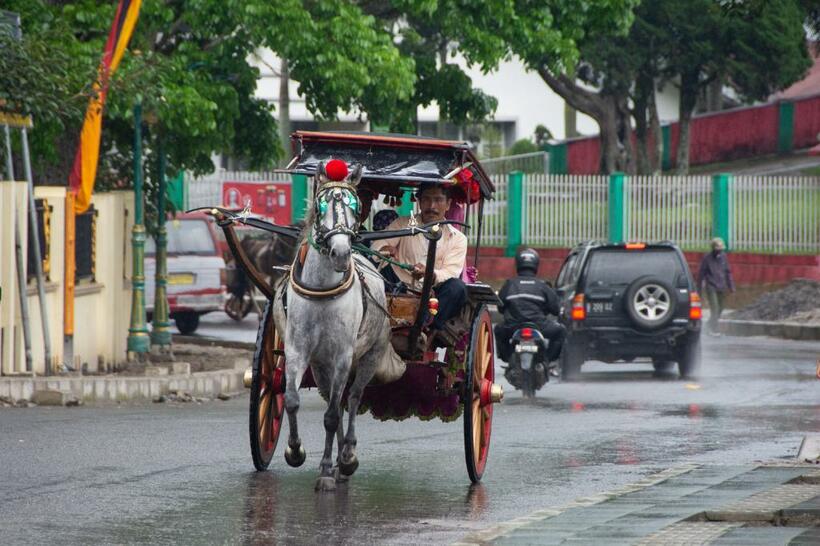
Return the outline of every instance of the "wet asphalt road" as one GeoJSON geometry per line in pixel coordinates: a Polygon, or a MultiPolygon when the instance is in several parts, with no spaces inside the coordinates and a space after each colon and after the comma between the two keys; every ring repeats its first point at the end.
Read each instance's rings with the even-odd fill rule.
{"type": "Polygon", "coordinates": [[[317,495],[313,490],[321,449],[323,402],[314,391],[304,393],[299,425],[308,453],[307,463],[297,470],[285,466],[281,441],[270,472],[254,473],[248,448],[246,397],[220,402],[65,409],[0,409],[0,543],[103,543],[269,543],[296,544],[447,543],[458,539],[471,531],[588,494],[612,489],[682,462],[739,463],[794,456],[804,433],[820,431],[820,382],[814,376],[820,343],[727,337],[706,339],[704,378],[693,384],[670,377],[654,377],[650,365],[619,366],[586,364],[581,383],[548,383],[531,403],[507,389],[507,399],[496,409],[489,464],[482,486],[470,487],[464,463],[462,422],[379,422],[366,415],[358,420],[360,468],[349,485],[333,493],[317,495]]]}

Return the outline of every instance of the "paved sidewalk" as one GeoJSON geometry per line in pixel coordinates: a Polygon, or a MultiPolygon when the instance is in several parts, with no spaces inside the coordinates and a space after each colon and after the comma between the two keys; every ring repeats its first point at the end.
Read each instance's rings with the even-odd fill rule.
{"type": "Polygon", "coordinates": [[[628,545],[786,545],[799,546],[820,544],[820,467],[810,464],[793,464],[782,462],[760,465],[716,466],[685,465],[668,470],[618,490],[577,500],[565,506],[542,510],[467,536],[459,544],[525,545],[584,544],[628,545]]]}

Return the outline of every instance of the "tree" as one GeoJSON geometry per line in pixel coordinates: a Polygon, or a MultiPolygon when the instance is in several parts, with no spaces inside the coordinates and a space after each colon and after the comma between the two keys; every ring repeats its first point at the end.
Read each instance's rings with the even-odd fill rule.
{"type": "MultiPolygon", "coordinates": [[[[341,110],[366,109],[381,115],[395,109],[414,89],[414,61],[401,56],[389,37],[353,3],[343,0],[327,0],[305,3],[294,0],[174,0],[143,0],[141,14],[127,54],[111,82],[105,114],[98,187],[121,186],[130,182],[133,126],[132,107],[137,100],[141,101],[149,127],[144,131],[148,170],[146,179],[149,195],[156,179],[156,155],[162,141],[170,171],[185,169],[199,174],[212,171],[211,154],[224,152],[243,159],[252,167],[271,166],[281,153],[271,105],[254,98],[259,71],[247,60],[258,47],[269,47],[289,61],[290,74],[299,81],[309,109],[320,117],[332,118],[341,110]]],[[[25,48],[42,42],[44,51],[66,62],[51,65],[41,58],[42,80],[53,87],[52,102],[81,104],[71,116],[57,117],[41,94],[26,109],[38,113],[32,138],[35,151],[55,150],[54,158],[45,153],[35,154],[40,177],[63,184],[74,153],[85,104],[117,4],[101,0],[6,0],[4,7],[22,13],[25,48]],[[61,73],[71,76],[62,84],[61,73]]]]}
{"type": "Polygon", "coordinates": [[[507,152],[507,155],[518,155],[522,154],[538,152],[538,149],[534,143],[529,139],[519,139],[511,146],[507,152]]]}
{"type": "Polygon", "coordinates": [[[669,32],[668,54],[664,61],[663,71],[668,81],[676,77],[680,89],[677,167],[679,172],[686,173],[689,167],[690,123],[700,92],[715,79],[724,79],[746,100],[763,100],[776,90],[786,87],[801,77],[810,65],[803,24],[808,15],[796,0],[783,0],[776,2],[764,2],[720,4],[712,0],[694,0],[687,2],[662,0],[656,25],[669,32]]]}

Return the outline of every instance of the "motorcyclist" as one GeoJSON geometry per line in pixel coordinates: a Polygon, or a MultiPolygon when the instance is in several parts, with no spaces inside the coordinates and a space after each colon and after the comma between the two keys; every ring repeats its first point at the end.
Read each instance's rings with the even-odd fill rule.
{"type": "Polygon", "coordinates": [[[549,339],[549,347],[545,357],[547,362],[558,359],[565,334],[565,328],[556,321],[549,318],[549,314],[558,317],[560,310],[559,299],[554,290],[545,282],[536,277],[540,261],[538,253],[530,247],[519,251],[515,258],[517,276],[506,281],[499,294],[502,304],[499,310],[504,314],[504,322],[496,325],[494,329],[500,357],[507,362],[512,352],[510,341],[513,334],[526,322],[534,323],[545,339],[549,339]]]}

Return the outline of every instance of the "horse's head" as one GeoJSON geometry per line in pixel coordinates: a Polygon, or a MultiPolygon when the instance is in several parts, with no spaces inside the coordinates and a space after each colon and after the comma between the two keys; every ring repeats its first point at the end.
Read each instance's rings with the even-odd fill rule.
{"type": "Polygon", "coordinates": [[[314,219],[313,230],[315,246],[323,253],[329,256],[334,269],[339,272],[347,271],[350,261],[352,244],[351,237],[357,234],[359,227],[359,215],[361,207],[356,188],[362,177],[362,165],[356,165],[348,174],[346,164],[339,160],[332,160],[326,165],[321,161],[317,168],[316,176],[320,184],[314,199],[314,219]]]}

